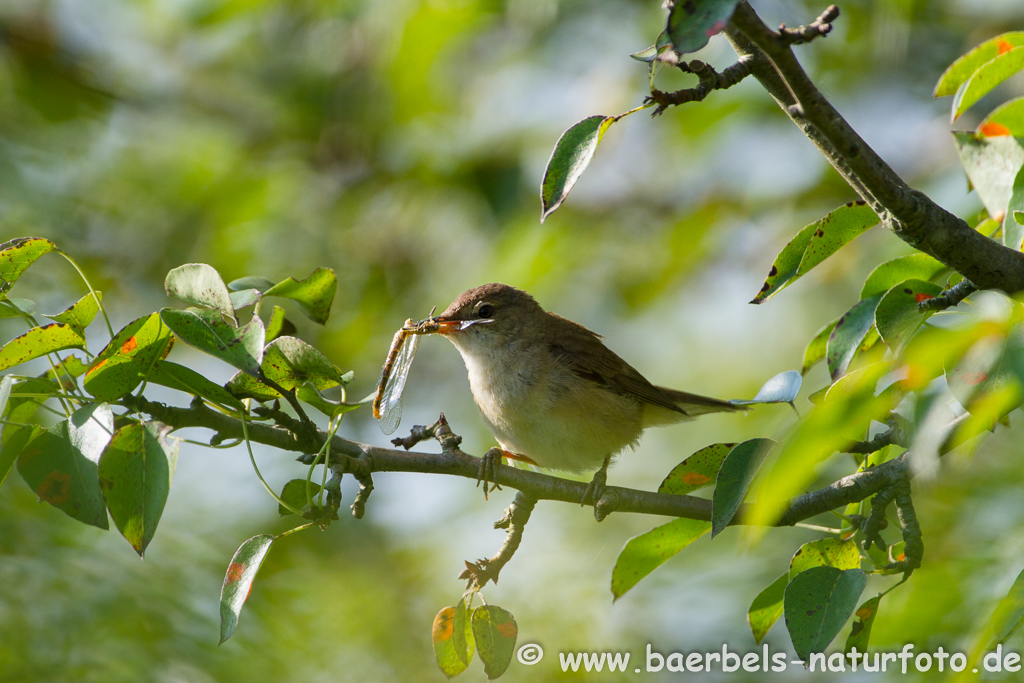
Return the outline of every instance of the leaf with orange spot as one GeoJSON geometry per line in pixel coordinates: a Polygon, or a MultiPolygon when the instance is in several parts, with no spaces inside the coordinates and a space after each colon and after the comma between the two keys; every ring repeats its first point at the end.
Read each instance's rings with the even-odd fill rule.
{"type": "Polygon", "coordinates": [[[0,350],[0,371],[13,367],[56,351],[72,348],[85,348],[85,339],[81,332],[69,325],[62,323],[53,323],[39,327],[34,327],[6,343],[0,350]]]}
{"type": "Polygon", "coordinates": [[[488,680],[493,680],[501,676],[507,669],[514,653],[518,630],[514,617],[511,613],[498,606],[491,604],[478,607],[473,611],[471,621],[473,637],[488,680]]]}
{"type": "Polygon", "coordinates": [[[980,68],[985,64],[1014,48],[1024,46],[1024,32],[1019,31],[1002,34],[980,44],[958,59],[942,74],[936,86],[933,96],[938,97],[954,95],[963,84],[980,68]]]}
{"type": "Polygon", "coordinates": [[[872,625],[878,611],[881,595],[877,595],[863,603],[856,611],[852,627],[845,644],[844,652],[851,653],[855,647],[858,653],[866,653],[868,650],[872,625]]]}
{"type": "Polygon", "coordinates": [[[933,311],[921,311],[918,304],[921,300],[939,295],[943,290],[939,285],[919,279],[909,279],[892,287],[879,301],[874,313],[875,324],[882,339],[894,354],[899,354],[913,336],[933,313],[933,311]]]}
{"type": "Polygon", "coordinates": [[[659,486],[658,492],[679,495],[684,495],[709,485],[713,483],[717,475],[722,462],[736,443],[717,443],[705,447],[695,452],[673,468],[659,486]]]}
{"type": "Polygon", "coordinates": [[[435,658],[440,669],[448,678],[452,678],[466,669],[474,654],[475,642],[468,607],[473,596],[469,595],[460,600],[457,606],[444,608],[435,616],[431,634],[435,658]]]}
{"type": "Polygon", "coordinates": [[[621,597],[641,580],[703,535],[711,530],[711,521],[678,518],[628,540],[619,554],[612,572],[611,589],[615,600],[621,597]]]}
{"type": "Polygon", "coordinates": [[[986,94],[1007,79],[1024,69],[1024,48],[1018,47],[1002,53],[979,67],[957,90],[952,105],[951,122],[958,118],[986,94]]]}
{"type": "Polygon", "coordinates": [[[22,477],[41,499],[59,509],[74,519],[104,529],[108,528],[106,508],[99,482],[97,463],[113,432],[113,413],[106,404],[94,404],[81,409],[33,439],[19,454],[17,462],[18,470],[22,477]]]}
{"type": "Polygon", "coordinates": [[[225,642],[235,632],[242,607],[248,597],[257,574],[272,544],[276,540],[275,536],[263,534],[247,539],[236,551],[227,570],[222,587],[220,599],[220,643],[225,642]]]}
{"type": "Polygon", "coordinates": [[[136,319],[121,329],[95,358],[85,377],[84,386],[91,395],[101,400],[114,401],[135,389],[149,373],[156,362],[166,354],[173,340],[170,330],[164,325],[156,312],[136,319]]]}
{"type": "Polygon", "coordinates": [[[978,126],[976,130],[978,135],[988,137],[1007,136],[1024,137],[1024,97],[1019,97],[1004,103],[991,112],[978,126]]]}

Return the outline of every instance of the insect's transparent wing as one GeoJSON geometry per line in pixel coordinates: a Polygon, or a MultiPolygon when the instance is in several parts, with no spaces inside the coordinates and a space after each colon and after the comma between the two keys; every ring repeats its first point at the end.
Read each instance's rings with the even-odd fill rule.
{"type": "Polygon", "coordinates": [[[379,424],[384,434],[389,435],[396,431],[401,419],[402,411],[402,396],[406,382],[419,341],[419,335],[413,334],[406,337],[390,373],[386,379],[382,392],[381,406],[379,424]]]}

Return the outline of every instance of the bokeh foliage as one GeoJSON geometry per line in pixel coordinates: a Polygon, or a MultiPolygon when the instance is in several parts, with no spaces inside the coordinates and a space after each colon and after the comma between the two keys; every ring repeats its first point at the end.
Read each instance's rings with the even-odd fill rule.
{"type": "MultiPolygon", "coordinates": [[[[183,262],[212,262],[227,278],[260,273],[275,281],[328,265],[338,273],[339,289],[330,326],[299,329],[370,390],[396,324],[482,281],[505,280],[531,290],[552,308],[613,336],[615,348],[631,360],[651,353],[667,361],[640,369],[662,382],[721,395],[749,396],[766,377],[799,363],[804,341],[850,306],[872,262],[909,252],[893,239],[861,237],[842,261],[804,278],[764,311],[740,307],[758,287],[770,258],[798,229],[853,197],[755,88],[740,89],[650,122],[636,116],[613,130],[570,201],[541,227],[536,195],[545,160],[558,133],[587,114],[621,112],[638,103],[648,83],[642,66],[627,58],[660,31],[663,13],[650,2],[298,2],[25,2],[0,6],[0,237],[47,236],[80,260],[125,322],[163,305],[163,275],[183,262]]],[[[227,463],[189,465],[192,458],[245,461],[243,455],[182,451],[168,513],[143,565],[116,535],[81,529],[55,511],[36,509],[32,494],[15,477],[0,490],[0,677],[12,680],[236,680],[242,676],[434,679],[428,624],[439,607],[456,600],[459,560],[490,550],[489,521],[498,513],[461,486],[397,477],[378,494],[379,517],[275,546],[247,609],[245,628],[217,651],[215,600],[225,561],[241,540],[273,524],[274,505],[227,463]]],[[[578,511],[549,510],[533,522],[520,557],[497,591],[520,623],[521,637],[558,649],[691,649],[750,644],[742,619],[751,600],[808,537],[789,531],[778,546],[743,555],[735,536],[697,543],[611,609],[607,583],[615,549],[650,521],[613,518],[600,527],[578,511]],[[723,551],[756,580],[720,571],[723,551]]],[[[881,2],[847,6],[836,33],[801,54],[838,105],[904,176],[964,216],[979,210],[965,194],[940,104],[923,104],[941,70],[970,44],[1021,24],[1022,12],[995,3],[881,2]]],[[[929,563],[902,594],[894,594],[873,628],[872,643],[956,644],[969,623],[984,619],[1024,564],[1024,547],[1012,532],[1024,515],[1019,499],[1021,457],[1009,432],[994,436],[978,459],[954,458],[951,472],[920,486],[917,503],[929,543],[929,563]]],[[[717,440],[760,435],[783,420],[781,408],[736,425],[715,417],[707,425],[647,436],[645,449],[613,468],[613,477],[650,488],[679,457],[717,440]]],[[[422,414],[456,413],[456,428],[486,446],[453,355],[439,353],[417,367],[422,414]]],[[[25,278],[46,311],[58,312],[82,296],[67,277],[25,278]]],[[[790,3],[757,9],[792,24],[817,14],[818,6],[790,3]]],[[[528,670],[513,664],[505,680],[555,676],[548,661],[528,670]]],[[[706,58],[724,61],[729,53],[713,43],[706,58]]],[[[23,331],[2,320],[4,340],[23,331]]]]}

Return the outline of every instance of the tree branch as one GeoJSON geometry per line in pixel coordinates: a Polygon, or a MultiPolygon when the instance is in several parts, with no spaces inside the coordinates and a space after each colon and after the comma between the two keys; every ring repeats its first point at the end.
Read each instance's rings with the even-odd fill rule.
{"type": "MultiPolygon", "coordinates": [[[[442,453],[409,452],[363,444],[335,435],[331,441],[331,461],[335,475],[352,474],[361,484],[361,491],[352,512],[360,517],[372,486],[371,474],[377,472],[412,472],[457,476],[477,481],[480,473],[480,458],[465,453],[458,448],[459,438],[443,423],[445,429],[429,428],[442,443],[442,453]]],[[[905,455],[865,471],[852,474],[821,489],[793,499],[775,526],[789,526],[849,503],[863,500],[900,479],[906,466],[905,455]]],[[[140,397],[129,396],[122,399],[123,404],[169,425],[175,430],[186,428],[210,429],[218,439],[243,439],[242,419],[217,411],[198,400],[186,408],[169,406],[140,397]]],[[[602,498],[614,500],[614,511],[659,515],[710,521],[712,509],[711,500],[685,495],[666,494],[608,485],[602,498]]],[[[493,471],[495,483],[515,489],[533,501],[548,500],[580,504],[588,484],[500,464],[493,471]]],[[[293,431],[277,425],[250,422],[247,427],[250,440],[283,450],[305,454],[318,453],[329,435],[319,430],[300,429],[293,431]]],[[[959,432],[958,428],[970,415],[965,414],[947,426],[948,435],[939,453],[946,452],[973,435],[959,432]]],[[[745,524],[746,506],[741,506],[731,524],[745,524]]]]}
{"type": "Polygon", "coordinates": [[[972,229],[962,220],[936,204],[924,194],[911,188],[867,145],[809,79],[790,49],[790,38],[768,28],[745,0],[740,2],[725,32],[741,58],[751,57],[753,75],[859,195],[864,199],[895,234],[915,248],[934,257],[963,275],[982,289],[1000,289],[1009,293],[1024,290],[1024,254],[1003,246],[972,229]]]}

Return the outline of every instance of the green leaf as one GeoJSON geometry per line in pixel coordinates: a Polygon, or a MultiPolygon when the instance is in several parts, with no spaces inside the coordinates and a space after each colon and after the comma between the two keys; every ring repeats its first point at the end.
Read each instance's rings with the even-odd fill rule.
{"type": "Polygon", "coordinates": [[[337,289],[337,278],[333,270],[326,268],[317,268],[305,280],[298,281],[291,277],[280,282],[264,292],[264,296],[275,296],[290,299],[296,302],[305,315],[315,322],[323,324],[328,320],[331,308],[337,289]]]}
{"type": "Polygon", "coordinates": [[[621,597],[642,579],[701,536],[711,530],[711,522],[707,521],[679,518],[645,532],[628,540],[617,558],[612,574],[611,589],[615,600],[621,597]]]}
{"type": "Polygon", "coordinates": [[[853,623],[845,644],[844,652],[851,653],[855,648],[858,653],[867,653],[870,639],[870,634],[882,595],[878,595],[861,604],[855,613],[856,618],[853,623]]]}
{"type": "Polygon", "coordinates": [[[262,361],[265,331],[261,320],[256,316],[244,327],[236,328],[224,322],[217,311],[211,311],[192,309],[182,310],[165,308],[160,311],[160,317],[170,330],[186,343],[239,369],[255,377],[259,375],[259,366],[262,361]]]}
{"type": "Polygon", "coordinates": [[[1014,48],[1024,46],[1024,32],[1009,32],[995,37],[979,45],[955,61],[943,74],[937,84],[933,96],[941,97],[955,94],[966,81],[979,69],[984,65],[999,56],[1007,53],[1014,48]]]}
{"type": "Polygon", "coordinates": [[[436,660],[440,669],[449,679],[456,676],[466,669],[473,656],[475,644],[472,628],[472,623],[467,610],[467,604],[472,598],[468,595],[455,606],[442,609],[435,617],[432,628],[432,642],[436,660]]]}
{"type": "Polygon", "coordinates": [[[814,567],[825,566],[830,566],[842,569],[855,569],[861,566],[860,554],[856,543],[850,539],[845,541],[834,538],[825,538],[806,543],[800,547],[791,559],[789,575],[790,581],[798,574],[814,567]]]}
{"type": "Polygon", "coordinates": [[[814,365],[826,356],[827,342],[838,321],[834,320],[823,327],[819,330],[805,348],[801,373],[804,374],[814,365]]]}
{"type": "Polygon", "coordinates": [[[18,278],[41,256],[57,249],[54,243],[44,238],[32,237],[24,237],[11,240],[0,245],[0,294],[8,291],[18,278]]]}
{"type": "Polygon", "coordinates": [[[591,161],[603,136],[609,127],[616,121],[618,117],[597,115],[586,118],[567,129],[558,139],[546,167],[541,186],[542,222],[562,204],[591,161]]]}
{"type": "MultiPolygon", "coordinates": [[[[310,382],[305,382],[296,392],[296,398],[312,406],[325,415],[332,417],[348,412],[366,404],[372,403],[375,394],[370,394],[363,400],[355,403],[333,400],[326,397],[310,382]]],[[[263,401],[272,399],[259,399],[263,401]]]]}
{"type": "Polygon", "coordinates": [[[277,305],[273,306],[271,317],[266,326],[266,339],[268,342],[273,340],[280,336],[293,333],[296,327],[285,318],[285,312],[283,308],[277,305]]]}
{"type": "MultiPolygon", "coordinates": [[[[9,421],[24,424],[32,421],[40,405],[53,395],[61,391],[61,387],[52,379],[40,378],[31,378],[22,380],[13,386],[11,395],[8,404],[6,417],[9,421]]],[[[3,438],[7,438],[6,431],[3,438]]]]}
{"type": "Polygon", "coordinates": [[[952,108],[951,121],[954,121],[985,95],[1001,83],[1024,68],[1024,48],[1017,47],[1002,53],[978,68],[960,87],[957,91],[953,101],[952,108]]]}
{"type": "Polygon", "coordinates": [[[747,400],[732,400],[733,404],[740,405],[779,403],[792,403],[797,396],[802,385],[802,376],[800,372],[792,370],[775,375],[763,384],[753,399],[747,400]]]}
{"type": "Polygon", "coordinates": [[[909,279],[915,279],[929,281],[949,270],[946,266],[929,255],[922,253],[915,253],[890,260],[881,264],[874,269],[865,281],[861,291],[860,298],[862,299],[886,293],[894,286],[909,279]]]}
{"type": "MultiPolygon", "coordinates": [[[[14,377],[10,375],[5,375],[0,378],[0,417],[4,416],[11,393],[14,382],[14,377]]],[[[0,425],[0,434],[5,426],[0,425]]]]}
{"type": "Polygon", "coordinates": [[[703,448],[697,451],[677,465],[673,469],[665,478],[659,487],[658,492],[679,495],[684,495],[712,484],[715,480],[722,462],[736,444],[732,443],[716,443],[703,448]]]}
{"type": "Polygon", "coordinates": [[[515,650],[515,645],[518,633],[518,627],[512,614],[500,607],[492,604],[478,607],[473,611],[471,621],[473,637],[488,680],[493,680],[499,677],[507,670],[515,650]]]}
{"type": "Polygon", "coordinates": [[[294,337],[279,337],[266,346],[261,366],[265,376],[281,385],[284,389],[289,390],[297,388],[309,381],[320,391],[341,384],[341,376],[337,369],[323,353],[305,342],[294,337]]]}
{"type": "Polygon", "coordinates": [[[855,201],[838,208],[816,222],[816,227],[809,240],[793,280],[799,278],[868,229],[878,224],[879,220],[874,211],[862,201],[855,201]]]}
{"type": "MultiPolygon", "coordinates": [[[[307,483],[305,479],[292,479],[285,484],[280,495],[280,497],[292,507],[300,511],[307,507],[309,503],[307,499],[306,487],[307,483]]],[[[321,488],[319,484],[310,482],[310,497],[317,495],[321,488]]],[[[281,516],[286,516],[294,513],[284,506],[279,504],[278,511],[281,516]]]]}
{"type": "Polygon", "coordinates": [[[708,44],[710,37],[722,31],[735,10],[738,0],[688,0],[684,2],[676,2],[670,12],[666,30],[676,51],[681,54],[697,51],[708,44]]]}
{"type": "Polygon", "coordinates": [[[0,300],[0,319],[9,318],[18,318],[27,315],[33,315],[37,309],[36,303],[30,299],[12,298],[4,298],[0,300]]]}
{"type": "Polygon", "coordinates": [[[44,316],[57,322],[69,325],[82,334],[85,330],[99,312],[99,302],[102,297],[102,293],[96,290],[95,295],[91,293],[87,294],[75,303],[59,313],[51,315],[44,314],[44,316]]]}
{"type": "Polygon", "coordinates": [[[844,377],[844,391],[835,395],[830,391],[826,400],[804,415],[787,437],[773,453],[771,465],[763,468],[756,484],[753,502],[745,519],[751,526],[751,532],[776,523],[792,497],[804,492],[815,479],[818,465],[851,440],[851,433],[862,438],[872,420],[883,419],[892,409],[892,396],[886,393],[875,395],[878,379],[892,369],[887,363],[876,363],[848,374],[848,381],[844,377]]]}
{"type": "Polygon", "coordinates": [[[712,537],[717,536],[729,524],[746,495],[748,489],[762,463],[775,444],[772,439],[756,438],[741,443],[733,448],[726,457],[719,470],[712,500],[712,537]]]}
{"type": "Polygon", "coordinates": [[[113,401],[130,392],[142,382],[156,362],[167,354],[173,341],[171,334],[156,312],[137,319],[122,328],[96,357],[85,376],[84,387],[92,396],[105,401],[113,401]]]}
{"type": "Polygon", "coordinates": [[[877,215],[862,201],[848,203],[834,210],[824,217],[802,229],[783,249],[777,256],[762,288],[750,303],[759,304],[767,300],[802,276],[829,256],[871,227],[878,223],[877,215]]]}
{"type": "Polygon", "coordinates": [[[232,321],[236,320],[230,294],[218,271],[210,265],[201,263],[194,263],[180,266],[171,270],[167,275],[165,281],[165,290],[167,295],[190,304],[205,308],[216,310],[232,321]]]}
{"type": "Polygon", "coordinates": [[[104,529],[108,528],[107,513],[97,474],[97,463],[113,432],[113,413],[106,404],[94,404],[78,410],[69,419],[61,421],[33,440],[19,455],[17,465],[22,477],[41,499],[80,521],[104,529]]]}
{"type": "Polygon", "coordinates": [[[250,289],[255,289],[263,293],[275,286],[274,282],[266,278],[258,276],[248,276],[231,281],[227,285],[229,290],[235,292],[250,289]]]}
{"type": "MultiPolygon", "coordinates": [[[[296,389],[308,383],[312,384],[315,389],[322,390],[341,384],[341,377],[336,367],[319,351],[310,345],[294,337],[280,337],[266,346],[261,367],[263,377],[276,383],[286,390],[296,389]]],[[[260,381],[243,374],[233,376],[227,384],[227,388],[234,396],[265,401],[281,398],[280,393],[260,381]]]]}
{"type": "Polygon", "coordinates": [[[253,399],[262,402],[268,402],[283,398],[280,393],[261,382],[251,375],[240,371],[231,377],[225,385],[226,390],[237,399],[253,399]]]}
{"type": "Polygon", "coordinates": [[[1024,137],[1024,97],[1013,99],[999,106],[984,119],[976,128],[976,135],[983,137],[992,137],[1005,136],[1024,137]]]}
{"type": "Polygon", "coordinates": [[[983,632],[988,636],[986,645],[986,649],[992,650],[997,644],[1004,643],[1017,629],[1024,618],[1024,570],[1016,578],[1008,593],[998,603],[986,623],[983,632]]]}
{"type": "Polygon", "coordinates": [[[784,573],[757,595],[753,601],[748,611],[748,621],[756,643],[760,643],[774,624],[783,613],[783,602],[785,591],[789,581],[789,573],[784,573]]]}
{"type": "Polygon", "coordinates": [[[659,36],[655,44],[641,51],[629,55],[631,58],[641,62],[650,63],[654,61],[672,46],[671,40],[668,36],[667,31],[663,31],[659,36]]]}
{"type": "Polygon", "coordinates": [[[22,451],[37,437],[43,434],[45,430],[37,425],[25,425],[20,427],[6,426],[3,431],[3,438],[0,444],[0,485],[3,484],[22,451]]]}
{"type": "Polygon", "coordinates": [[[11,340],[0,349],[0,371],[8,369],[53,352],[70,348],[85,348],[85,341],[84,336],[70,325],[62,323],[53,323],[48,325],[33,328],[11,340]]]}
{"type": "Polygon", "coordinates": [[[990,216],[1001,220],[1013,193],[1014,180],[1024,164],[1024,149],[1015,137],[998,137],[988,138],[980,137],[969,131],[955,131],[953,135],[967,176],[990,216]]]}
{"type": "Polygon", "coordinates": [[[1015,177],[1011,190],[1011,194],[1002,223],[1003,244],[1013,250],[1020,251],[1024,235],[1024,226],[1014,219],[1014,215],[1024,210],[1024,165],[1015,177]]]}
{"type": "Polygon", "coordinates": [[[154,365],[148,377],[148,381],[206,399],[216,404],[229,407],[238,410],[244,410],[244,405],[223,387],[213,382],[190,368],[168,361],[159,360],[154,365]]]}
{"type": "Polygon", "coordinates": [[[942,289],[939,285],[916,279],[910,279],[894,286],[881,298],[875,311],[875,321],[878,331],[886,345],[896,354],[901,353],[906,344],[933,312],[919,310],[919,302],[941,294],[942,289]]]}
{"type": "Polygon", "coordinates": [[[875,321],[875,309],[883,296],[877,295],[860,301],[838,319],[835,326],[828,339],[826,346],[826,359],[831,378],[834,381],[846,373],[855,355],[875,321]]]}
{"type": "Polygon", "coordinates": [[[109,441],[99,461],[98,476],[108,510],[118,529],[138,554],[142,557],[155,532],[166,502],[178,455],[178,441],[167,443],[166,436],[172,428],[156,421],[145,424],[133,423],[119,429],[109,441]]]}
{"type": "Polygon", "coordinates": [[[806,663],[812,653],[823,652],[842,628],[854,610],[866,584],[866,574],[860,569],[841,570],[835,567],[819,566],[796,575],[785,590],[784,611],[787,628],[797,655],[806,663]]]}
{"type": "Polygon", "coordinates": [[[244,289],[246,290],[231,291],[229,295],[232,307],[236,312],[249,306],[256,304],[262,297],[261,293],[256,289],[244,289]]]}
{"type": "Polygon", "coordinates": [[[250,592],[256,576],[270,548],[276,537],[264,534],[247,539],[236,551],[227,570],[220,595],[220,643],[225,642],[235,631],[242,608],[250,592]]]}

